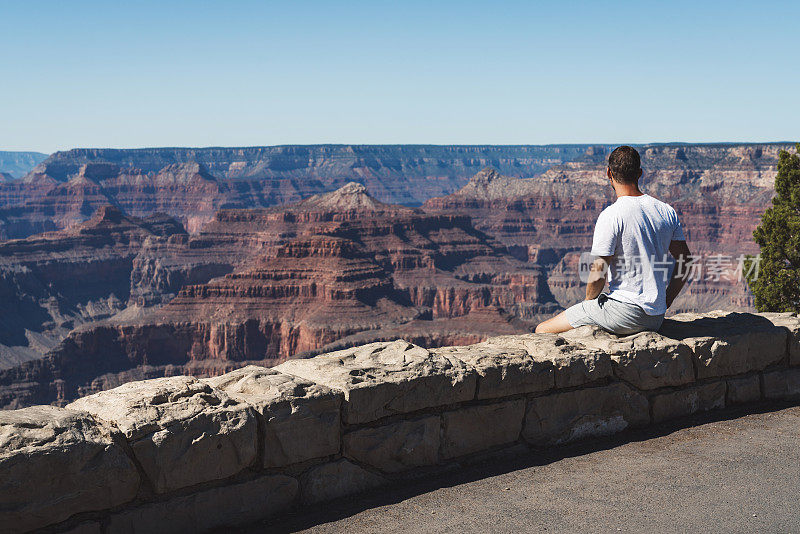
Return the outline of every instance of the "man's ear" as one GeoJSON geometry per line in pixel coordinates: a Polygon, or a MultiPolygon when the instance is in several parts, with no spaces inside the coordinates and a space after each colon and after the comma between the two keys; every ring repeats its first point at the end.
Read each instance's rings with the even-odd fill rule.
{"type": "Polygon", "coordinates": [[[637,180],[641,178],[643,174],[643,170],[640,168],[638,172],[637,180]]]}
{"type": "Polygon", "coordinates": [[[608,179],[613,181],[613,177],[610,168],[607,168],[607,177],[610,178],[608,179]]]}

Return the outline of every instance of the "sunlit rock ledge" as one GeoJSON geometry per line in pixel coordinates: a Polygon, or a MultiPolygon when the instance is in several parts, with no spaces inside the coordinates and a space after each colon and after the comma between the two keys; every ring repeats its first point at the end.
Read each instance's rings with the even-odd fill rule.
{"type": "Polygon", "coordinates": [[[666,321],[660,332],[618,337],[587,326],[561,335],[537,334],[498,337],[470,346],[425,349],[403,341],[374,343],[302,360],[291,360],[271,369],[249,366],[209,380],[178,376],[130,383],[80,399],[63,408],[43,406],[0,412],[0,522],[3,532],[23,532],[47,527],[53,532],[192,532],[249,523],[299,507],[364,491],[510,447],[518,453],[645,426],[698,412],[766,400],[800,400],[800,319],[793,314],[710,313],[678,315],[666,321]]]}

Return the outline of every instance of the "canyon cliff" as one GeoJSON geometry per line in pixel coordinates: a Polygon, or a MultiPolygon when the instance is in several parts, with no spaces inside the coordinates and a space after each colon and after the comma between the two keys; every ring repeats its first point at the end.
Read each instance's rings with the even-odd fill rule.
{"type": "Polygon", "coordinates": [[[259,208],[296,202],[311,195],[336,189],[351,181],[362,183],[380,201],[417,206],[429,198],[454,192],[483,167],[490,165],[511,176],[536,176],[552,166],[581,156],[587,149],[585,145],[518,146],[344,145],[317,145],[237,148],[78,149],[55,153],[38,165],[20,182],[0,183],[0,239],[21,238],[40,232],[61,229],[87,218],[99,207],[109,204],[117,206],[128,214],[141,217],[160,211],[180,220],[190,232],[196,232],[221,208],[259,208]]]}
{"type": "MultiPolygon", "coordinates": [[[[322,146],[220,149],[79,150],[55,154],[23,178],[0,184],[0,233],[27,237],[0,242],[0,293],[9,304],[0,314],[0,408],[66,400],[132,380],[185,373],[209,377],[252,362],[264,365],[372,341],[402,338],[427,347],[478,342],[492,335],[526,332],[542,317],[581,300],[583,288],[577,273],[579,254],[589,248],[597,214],[614,199],[604,172],[609,146],[524,147],[364,147],[322,146]]],[[[750,236],[771,196],[778,151],[789,145],[653,145],[640,148],[644,166],[643,190],[674,205],[682,219],[692,251],[706,257],[722,253],[734,264],[738,255],[758,251],[750,236]]],[[[709,278],[704,270],[675,304],[673,312],[710,309],[749,310],[753,305],[743,282],[709,278]]]]}
{"type": "Polygon", "coordinates": [[[65,230],[42,234],[22,240],[0,242],[0,292],[3,304],[0,308],[0,369],[8,368],[25,361],[37,358],[56,345],[73,329],[80,325],[109,317],[126,308],[131,292],[131,271],[142,248],[177,241],[186,236],[185,230],[177,221],[162,215],[154,215],[145,219],[128,217],[112,206],[99,209],[89,220],[65,230]]]}
{"type": "Polygon", "coordinates": [[[128,298],[126,307],[113,316],[79,327],[41,358],[9,363],[0,373],[0,405],[15,406],[38,402],[63,401],[134,379],[185,373],[203,376],[215,375],[249,363],[273,365],[289,357],[300,357],[372,341],[395,339],[400,335],[427,346],[480,341],[492,335],[528,332],[541,317],[558,309],[541,270],[509,255],[504,247],[473,227],[468,216],[427,213],[420,209],[383,203],[368,195],[365,186],[353,182],[331,193],[316,195],[291,206],[251,210],[221,209],[199,234],[190,237],[181,232],[140,241],[136,255],[126,258],[127,277],[117,293],[128,298]],[[200,273],[209,275],[215,270],[231,272],[202,282],[200,273]]]}

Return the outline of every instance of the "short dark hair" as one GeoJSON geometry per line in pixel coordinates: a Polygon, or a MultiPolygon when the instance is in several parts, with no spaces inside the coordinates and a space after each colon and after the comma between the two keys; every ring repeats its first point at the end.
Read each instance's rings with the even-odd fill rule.
{"type": "Polygon", "coordinates": [[[639,153],[631,146],[624,145],[616,148],[610,155],[608,161],[608,166],[611,171],[613,179],[619,183],[628,184],[633,184],[637,182],[640,176],[641,164],[639,153]]]}

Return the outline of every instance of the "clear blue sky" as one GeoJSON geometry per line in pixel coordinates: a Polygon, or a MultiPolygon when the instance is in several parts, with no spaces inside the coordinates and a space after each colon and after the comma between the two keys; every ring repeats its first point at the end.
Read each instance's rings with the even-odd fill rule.
{"type": "Polygon", "coordinates": [[[0,0],[0,149],[52,151],[74,147],[219,146],[312,143],[422,143],[515,144],[678,141],[756,141],[800,139],[800,2],[670,1],[647,2],[371,1],[216,2],[19,1],[0,0]]]}

